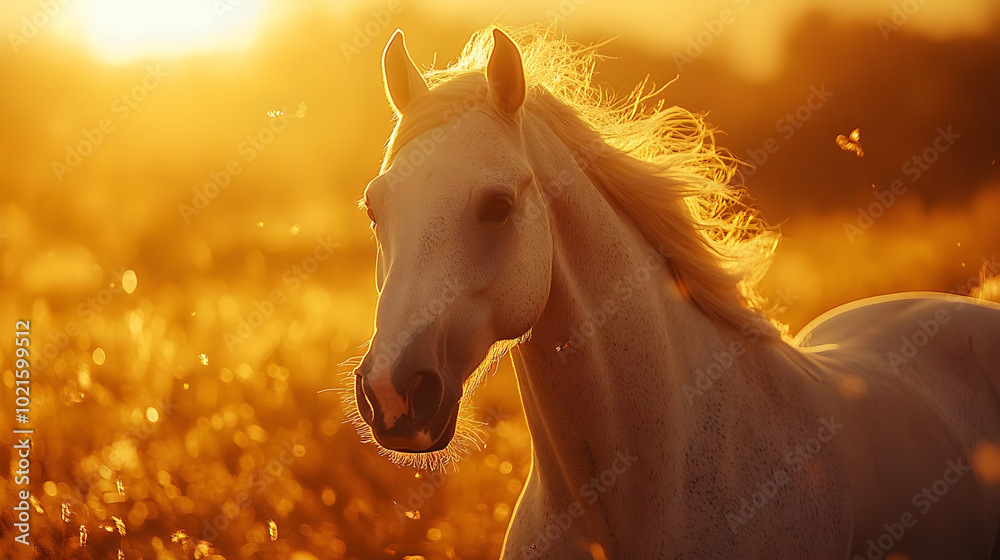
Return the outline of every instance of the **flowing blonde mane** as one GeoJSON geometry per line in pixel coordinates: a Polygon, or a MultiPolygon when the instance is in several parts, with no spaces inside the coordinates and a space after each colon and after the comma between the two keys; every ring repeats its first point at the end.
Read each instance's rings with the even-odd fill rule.
{"type": "MultiPolygon", "coordinates": [[[[728,185],[735,172],[735,160],[715,144],[713,131],[700,116],[679,107],[665,107],[662,100],[650,107],[645,103],[662,92],[662,88],[647,93],[647,82],[641,84],[629,95],[617,100],[591,85],[599,45],[582,46],[557,35],[551,27],[536,26],[504,30],[520,45],[527,91],[521,119],[535,119],[547,125],[567,146],[590,179],[628,213],[651,244],[666,251],[676,280],[683,293],[710,316],[739,330],[749,327],[777,340],[787,329],[772,318],[757,288],[781,236],[742,201],[746,192],[728,185]]],[[[387,145],[383,170],[390,164],[401,146],[435,126],[459,124],[463,115],[485,103],[488,89],[484,73],[492,48],[492,27],[475,32],[459,59],[445,69],[430,69],[423,74],[431,93],[415,100],[398,122],[387,145]]]]}

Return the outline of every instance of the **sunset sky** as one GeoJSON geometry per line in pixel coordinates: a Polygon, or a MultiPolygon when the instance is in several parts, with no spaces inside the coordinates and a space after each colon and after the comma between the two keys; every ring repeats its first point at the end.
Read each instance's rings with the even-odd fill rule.
{"type": "MultiPolygon", "coordinates": [[[[717,51],[745,76],[763,81],[780,72],[784,61],[783,45],[790,28],[806,13],[820,9],[842,22],[890,25],[939,40],[987,34],[997,15],[997,5],[989,0],[957,0],[950,2],[923,0],[818,0],[803,2],[768,0],[710,0],[698,2],[664,2],[648,0],[613,2],[599,0],[521,1],[493,0],[471,3],[460,0],[396,1],[400,11],[412,10],[430,15],[441,25],[479,27],[497,21],[519,24],[558,20],[565,32],[610,37],[623,36],[659,54],[687,47],[687,39],[704,30],[724,29],[717,51]],[[721,27],[712,25],[728,9],[733,15],[721,27]]],[[[249,49],[260,34],[280,30],[288,13],[319,6],[335,16],[363,21],[367,11],[385,9],[387,2],[322,2],[254,0],[81,0],[50,2],[58,8],[52,25],[69,48],[81,44],[104,63],[125,63],[142,57],[167,58],[224,50],[249,49]]],[[[43,4],[33,0],[13,0],[0,7],[0,28],[6,34],[23,26],[22,17],[31,16],[43,4]]]]}

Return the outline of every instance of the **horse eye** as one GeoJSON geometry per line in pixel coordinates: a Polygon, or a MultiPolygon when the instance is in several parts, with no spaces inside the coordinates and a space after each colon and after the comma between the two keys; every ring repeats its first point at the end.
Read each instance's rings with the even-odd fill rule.
{"type": "Polygon", "coordinates": [[[479,216],[481,222],[503,223],[508,217],[512,208],[512,202],[507,196],[499,196],[488,201],[482,206],[479,216]]]}
{"type": "Polygon", "coordinates": [[[370,207],[367,207],[367,214],[371,221],[373,226],[376,222],[375,215],[370,207]]]}

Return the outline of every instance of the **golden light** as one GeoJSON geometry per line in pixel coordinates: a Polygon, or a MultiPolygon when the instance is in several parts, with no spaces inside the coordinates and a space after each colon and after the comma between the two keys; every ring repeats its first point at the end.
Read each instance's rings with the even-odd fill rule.
{"type": "Polygon", "coordinates": [[[255,40],[264,14],[265,0],[81,0],[66,7],[66,11],[79,28],[93,53],[104,62],[115,64],[128,62],[145,57],[173,58],[196,53],[221,50],[243,50],[251,47],[255,40]]]}
{"type": "MultiPolygon", "coordinates": [[[[735,179],[786,237],[761,290],[794,332],[824,310],[864,296],[910,290],[962,290],[980,282],[979,267],[998,276],[983,287],[1000,301],[1000,274],[989,260],[1000,238],[1000,157],[989,125],[1000,113],[971,86],[996,57],[1000,4],[997,0],[818,0],[814,2],[738,0],[589,2],[585,0],[419,0],[0,0],[0,62],[13,87],[3,88],[0,185],[0,324],[31,319],[32,410],[51,419],[31,460],[47,468],[32,493],[49,512],[33,516],[31,537],[106,556],[239,558],[249,548],[288,552],[295,558],[497,558],[532,461],[531,438],[510,361],[473,398],[489,447],[465,454],[460,475],[424,473],[402,470],[359,441],[348,420],[358,408],[342,400],[342,376],[357,393],[353,372],[368,349],[377,307],[376,242],[354,203],[378,171],[393,123],[381,76],[380,56],[395,28],[402,28],[418,67],[445,68],[473,31],[493,21],[504,25],[553,24],[557,33],[585,44],[616,38],[597,52],[609,57],[596,68],[605,91],[626,93],[648,74],[656,85],[672,84],[656,99],[704,113],[735,158],[765,152],[767,162],[735,179]],[[924,153],[939,127],[953,125],[962,138],[927,169],[901,166],[924,153]],[[321,238],[344,248],[310,271],[321,238]],[[240,516],[226,516],[248,485],[262,508],[239,506],[240,516]],[[833,102],[815,106],[812,95],[825,84],[833,102]],[[196,194],[211,205],[184,213],[196,194]],[[870,218],[857,237],[844,229],[870,218]],[[892,191],[893,178],[906,185],[905,196],[892,191]]],[[[981,440],[966,460],[984,486],[1000,488],[1000,440],[981,440]]],[[[861,402],[875,395],[864,376],[849,371],[833,383],[840,399],[861,402]]],[[[589,341],[568,334],[545,342],[552,357],[574,358],[589,341]]],[[[10,394],[29,380],[15,377],[14,357],[0,351],[0,379],[10,394]]],[[[598,560],[611,554],[588,541],[576,543],[598,560]]],[[[0,443],[16,442],[8,429],[0,443]]]]}
{"type": "Polygon", "coordinates": [[[979,478],[991,484],[995,484],[1000,483],[1000,446],[994,443],[987,441],[979,441],[974,449],[971,458],[972,466],[979,478]]]}
{"type": "Polygon", "coordinates": [[[123,273],[122,280],[122,287],[126,293],[131,294],[135,289],[137,285],[137,276],[133,270],[127,270],[123,273]]]}

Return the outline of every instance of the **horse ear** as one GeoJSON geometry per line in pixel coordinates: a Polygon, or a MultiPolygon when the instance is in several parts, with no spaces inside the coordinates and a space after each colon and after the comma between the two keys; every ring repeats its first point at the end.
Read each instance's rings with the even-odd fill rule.
{"type": "Polygon", "coordinates": [[[407,106],[420,95],[428,91],[428,86],[406,50],[403,32],[397,28],[383,52],[382,65],[384,82],[388,100],[398,114],[402,114],[407,106]]]}
{"type": "Polygon", "coordinates": [[[525,97],[525,83],[521,55],[519,49],[511,38],[505,33],[498,29],[493,29],[494,47],[487,65],[486,74],[490,89],[490,98],[493,105],[503,113],[512,117],[522,105],[525,97]]]}

